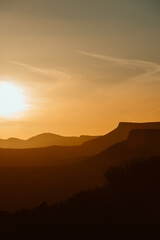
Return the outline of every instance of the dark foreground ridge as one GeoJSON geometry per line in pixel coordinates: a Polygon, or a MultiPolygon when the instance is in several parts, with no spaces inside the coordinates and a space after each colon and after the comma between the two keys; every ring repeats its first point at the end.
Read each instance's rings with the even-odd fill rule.
{"type": "Polygon", "coordinates": [[[50,206],[44,202],[38,207],[32,210],[22,210],[13,214],[10,214],[6,212],[0,212],[0,231],[2,239],[85,239],[83,240],[94,239],[100,240],[103,239],[121,239],[125,240],[132,239],[144,240],[149,239],[159,239],[160,235],[160,190],[159,186],[160,182],[160,157],[154,157],[149,159],[137,159],[125,165],[114,168],[110,168],[105,174],[106,179],[108,183],[104,187],[95,189],[94,191],[83,192],[76,195],[72,198],[64,202],[55,204],[50,206]]]}

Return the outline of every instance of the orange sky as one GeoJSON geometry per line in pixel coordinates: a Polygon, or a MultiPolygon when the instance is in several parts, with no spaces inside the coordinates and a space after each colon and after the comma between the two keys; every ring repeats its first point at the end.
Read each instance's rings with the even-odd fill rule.
{"type": "Polygon", "coordinates": [[[23,93],[27,106],[27,110],[14,114],[9,117],[0,116],[0,138],[7,138],[11,136],[26,138],[42,132],[52,132],[63,135],[98,134],[103,134],[111,130],[121,121],[132,121],[140,122],[160,120],[160,54],[159,49],[160,35],[159,26],[160,18],[158,9],[160,8],[158,1],[144,0],[140,1],[136,0],[134,2],[130,0],[115,1],[93,0],[80,1],[50,0],[29,1],[20,0],[11,1],[7,0],[0,3],[0,78],[0,82],[8,82],[19,87],[23,93]]]}

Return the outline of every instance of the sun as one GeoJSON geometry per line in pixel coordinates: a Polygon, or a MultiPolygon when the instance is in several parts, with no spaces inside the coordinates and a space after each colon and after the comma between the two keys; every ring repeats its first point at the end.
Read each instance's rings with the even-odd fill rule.
{"type": "Polygon", "coordinates": [[[23,94],[21,89],[15,85],[7,82],[0,82],[0,116],[3,117],[11,117],[15,115],[17,113],[21,112],[25,110],[26,106],[23,94]]]}

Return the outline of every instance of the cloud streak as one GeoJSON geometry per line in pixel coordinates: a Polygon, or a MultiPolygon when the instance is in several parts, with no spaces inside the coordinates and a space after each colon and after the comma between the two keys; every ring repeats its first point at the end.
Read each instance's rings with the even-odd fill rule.
{"type": "Polygon", "coordinates": [[[8,61],[9,63],[14,64],[16,65],[24,68],[28,71],[34,73],[39,74],[45,77],[48,77],[53,79],[53,78],[57,80],[67,80],[71,79],[71,76],[63,71],[59,71],[54,69],[48,69],[42,68],[31,66],[31,65],[16,61],[8,61]]]}
{"type": "Polygon", "coordinates": [[[90,57],[95,58],[106,61],[116,64],[119,66],[126,68],[129,68],[137,70],[143,70],[144,72],[144,73],[139,75],[139,77],[141,76],[146,77],[155,75],[160,73],[160,65],[156,63],[148,61],[134,60],[126,59],[111,57],[109,56],[96,54],[83,51],[78,51],[79,53],[90,57]]]}

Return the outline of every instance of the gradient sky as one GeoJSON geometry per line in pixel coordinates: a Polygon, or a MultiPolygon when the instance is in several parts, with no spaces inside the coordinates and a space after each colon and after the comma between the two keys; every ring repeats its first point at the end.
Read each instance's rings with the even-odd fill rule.
{"type": "Polygon", "coordinates": [[[154,0],[30,0],[0,0],[0,81],[10,82],[18,86],[23,90],[27,105],[27,111],[8,118],[0,117],[0,138],[6,138],[12,136],[24,138],[43,132],[52,132],[63,135],[98,134],[104,134],[114,128],[121,121],[133,121],[140,122],[160,120],[160,32],[159,24],[160,20],[160,0],[154,0]]]}

